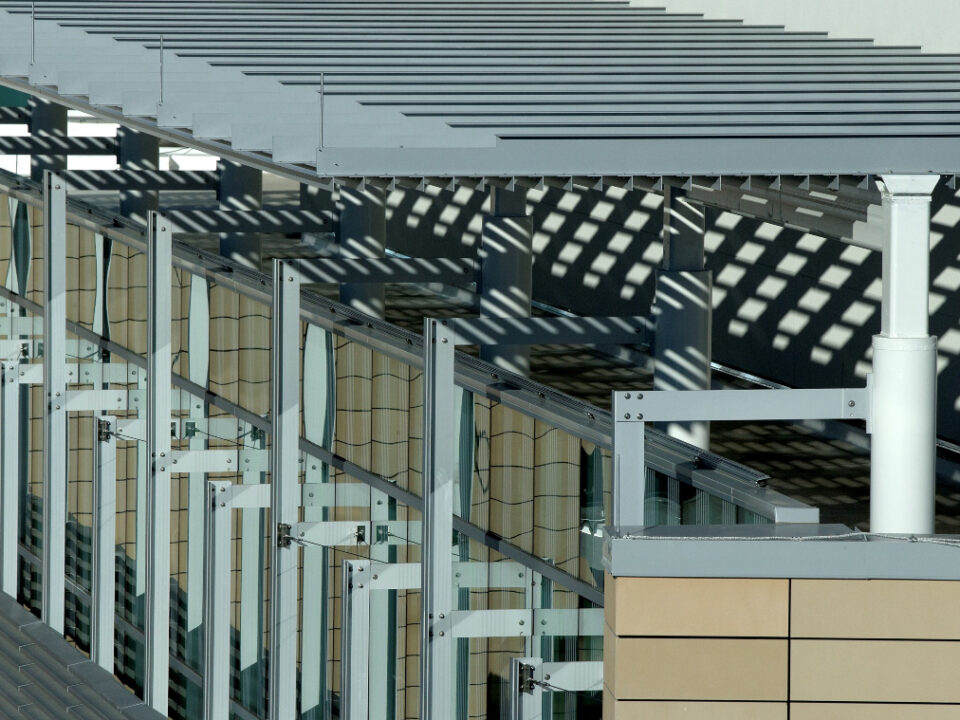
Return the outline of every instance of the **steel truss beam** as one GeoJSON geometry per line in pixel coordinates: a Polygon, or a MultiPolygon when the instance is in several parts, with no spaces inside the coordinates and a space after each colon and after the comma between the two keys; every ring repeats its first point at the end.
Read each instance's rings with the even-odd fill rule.
{"type": "Polygon", "coordinates": [[[210,233],[219,232],[242,233],[250,232],[283,234],[321,231],[330,228],[330,222],[322,214],[302,209],[297,206],[275,206],[256,210],[226,210],[207,208],[182,208],[172,207],[165,210],[165,215],[180,233],[210,233]]]}
{"type": "Polygon", "coordinates": [[[387,257],[383,258],[330,258],[301,260],[300,265],[303,281],[313,283],[459,283],[476,281],[479,271],[477,262],[471,258],[448,258],[428,259],[387,257]]]}
{"type": "Polygon", "coordinates": [[[597,345],[650,344],[654,330],[653,323],[644,316],[607,318],[553,317],[497,318],[469,318],[456,320],[456,345],[477,344],[574,344],[597,345]]]}
{"type": "Polygon", "coordinates": [[[94,155],[98,156],[109,155],[117,155],[117,143],[113,138],[90,137],[61,137],[46,135],[44,136],[0,137],[0,155],[94,155]]]}
{"type": "Polygon", "coordinates": [[[218,182],[216,172],[137,170],[72,170],[61,173],[71,190],[94,191],[128,191],[133,190],[152,191],[215,190],[218,182]]]}

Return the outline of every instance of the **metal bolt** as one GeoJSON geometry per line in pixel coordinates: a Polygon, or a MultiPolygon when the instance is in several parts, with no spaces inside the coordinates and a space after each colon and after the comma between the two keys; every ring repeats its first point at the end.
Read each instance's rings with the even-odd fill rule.
{"type": "Polygon", "coordinates": [[[372,577],[373,580],[377,580],[378,578],[378,574],[374,574],[372,577]]]}
{"type": "Polygon", "coordinates": [[[225,487],[221,486],[219,489],[219,490],[221,493],[225,492],[225,487]]]}
{"type": "Polygon", "coordinates": [[[314,497],[314,493],[313,492],[309,492],[308,495],[308,497],[312,498],[314,497]]]}
{"type": "Polygon", "coordinates": [[[642,400],[643,398],[643,394],[638,394],[637,397],[638,400],[642,400]]]}
{"type": "Polygon", "coordinates": [[[55,184],[55,189],[59,190],[60,188],[61,190],[61,185],[57,184],[56,186],[55,184]]]}
{"type": "Polygon", "coordinates": [[[548,622],[544,619],[542,619],[540,624],[543,626],[545,626],[547,623],[548,622]]]}
{"type": "Polygon", "coordinates": [[[362,583],[360,583],[359,585],[358,583],[358,588],[361,589],[364,587],[362,583]]]}
{"type": "Polygon", "coordinates": [[[220,505],[220,507],[225,507],[225,502],[221,502],[220,505]]]}
{"type": "Polygon", "coordinates": [[[288,281],[292,281],[294,280],[293,276],[289,276],[288,279],[288,281]]]}
{"type": "Polygon", "coordinates": [[[631,414],[629,413],[625,413],[624,415],[624,419],[628,420],[631,419],[631,414]]]}
{"type": "Polygon", "coordinates": [[[445,634],[444,631],[440,630],[438,634],[440,637],[444,637],[445,634]]]}
{"type": "Polygon", "coordinates": [[[162,231],[166,231],[168,229],[164,226],[161,226],[160,230],[162,231]]]}
{"type": "Polygon", "coordinates": [[[444,344],[448,343],[448,339],[443,337],[441,341],[443,345],[444,344]]]}
{"type": "Polygon", "coordinates": [[[644,416],[643,415],[638,413],[637,418],[639,420],[643,420],[644,418],[644,416]]]}
{"type": "Polygon", "coordinates": [[[227,464],[231,464],[232,463],[232,459],[231,458],[227,458],[226,462],[227,464]]]}
{"type": "Polygon", "coordinates": [[[438,615],[439,619],[444,619],[445,616],[444,613],[441,613],[438,615]]]}
{"type": "Polygon", "coordinates": [[[848,402],[848,406],[852,408],[853,406],[854,408],[856,404],[855,401],[851,400],[848,402]]]}
{"type": "Polygon", "coordinates": [[[56,410],[60,410],[61,408],[61,406],[60,405],[56,405],[56,410]]]}
{"type": "Polygon", "coordinates": [[[299,535],[301,538],[305,536],[305,532],[300,532],[299,535]]]}
{"type": "Polygon", "coordinates": [[[165,470],[165,467],[163,466],[162,465],[159,469],[161,472],[165,470]]]}
{"type": "Polygon", "coordinates": [[[164,452],[160,452],[160,457],[165,457],[165,453],[164,452]]]}
{"type": "Polygon", "coordinates": [[[520,619],[519,624],[521,626],[525,625],[525,621],[520,619]]]}
{"type": "Polygon", "coordinates": [[[551,677],[551,675],[550,674],[546,674],[544,677],[545,682],[546,681],[549,681],[551,677]]]}

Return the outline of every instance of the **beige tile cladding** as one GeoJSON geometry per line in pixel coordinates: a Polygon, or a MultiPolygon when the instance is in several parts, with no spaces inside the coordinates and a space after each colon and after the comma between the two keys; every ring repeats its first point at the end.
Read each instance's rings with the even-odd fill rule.
{"type": "Polygon", "coordinates": [[[752,637],[787,637],[789,625],[789,581],[785,579],[737,579],[645,578],[611,578],[608,574],[606,588],[606,621],[618,636],[752,637]]]}
{"type": "Polygon", "coordinates": [[[937,581],[863,580],[794,580],[792,584],[791,633],[795,638],[906,639],[960,639],[960,582],[937,581]]]}
{"type": "Polygon", "coordinates": [[[604,690],[603,720],[635,720],[639,718],[648,718],[658,720],[787,720],[787,703],[758,703],[728,702],[722,703],[677,701],[673,702],[651,701],[615,701],[608,688],[604,690]]]}
{"type": "Polygon", "coordinates": [[[792,640],[791,645],[790,682],[792,700],[802,701],[906,703],[960,703],[960,684],[957,680],[957,669],[960,665],[960,642],[856,640],[792,640]]]}
{"type": "Polygon", "coordinates": [[[790,720],[955,720],[960,717],[960,705],[921,705],[826,703],[799,703],[795,702],[790,705],[790,720]]]}
{"type": "Polygon", "coordinates": [[[788,641],[776,639],[657,638],[628,638],[611,636],[609,628],[605,640],[605,682],[617,700],[626,700],[787,701],[787,667],[788,641]]]}

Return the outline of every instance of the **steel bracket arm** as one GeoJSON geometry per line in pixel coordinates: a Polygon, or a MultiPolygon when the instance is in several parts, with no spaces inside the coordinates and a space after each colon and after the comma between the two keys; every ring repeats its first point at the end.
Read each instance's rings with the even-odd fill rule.
{"type": "Polygon", "coordinates": [[[825,419],[865,420],[870,432],[872,399],[872,376],[868,375],[866,388],[746,390],[665,391],[625,391],[613,393],[614,449],[612,525],[619,529],[644,526],[645,522],[644,506],[646,493],[645,423],[652,422],[727,421],[780,421],[825,419]]]}

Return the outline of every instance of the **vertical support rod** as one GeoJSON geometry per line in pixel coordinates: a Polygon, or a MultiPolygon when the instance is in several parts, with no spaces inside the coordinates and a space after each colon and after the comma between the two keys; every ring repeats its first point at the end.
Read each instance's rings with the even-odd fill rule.
{"type": "Polygon", "coordinates": [[[614,439],[613,454],[613,486],[611,510],[612,514],[611,524],[616,530],[645,525],[645,491],[646,479],[645,456],[645,422],[634,417],[627,417],[619,393],[614,392],[613,397],[614,439]]]}
{"type": "Polygon", "coordinates": [[[42,611],[43,621],[60,634],[64,632],[65,596],[65,572],[67,476],[67,414],[65,409],[66,389],[66,185],[59,176],[47,171],[44,175],[44,234],[44,260],[45,280],[43,378],[44,382],[43,525],[43,570],[42,611]]]}
{"type": "Polygon", "coordinates": [[[882,193],[886,231],[883,250],[883,292],[880,334],[873,338],[873,389],[871,427],[871,532],[929,534],[934,532],[936,420],[936,338],[929,335],[928,307],[931,194],[939,181],[939,176],[887,176],[882,177],[882,193]]]}
{"type": "Polygon", "coordinates": [[[203,720],[229,720],[230,711],[231,664],[230,659],[231,543],[231,505],[223,498],[232,483],[226,481],[207,481],[204,527],[204,572],[206,581],[203,586],[204,640],[203,691],[203,720]]]}
{"type": "Polygon", "coordinates": [[[510,665],[510,678],[511,698],[509,720],[542,720],[543,692],[541,684],[543,672],[543,662],[541,658],[527,657],[511,658],[510,665]]]}
{"type": "Polygon", "coordinates": [[[146,553],[147,559],[146,594],[145,702],[164,716],[168,711],[170,604],[170,532],[171,490],[169,464],[171,445],[170,421],[171,417],[171,301],[172,237],[170,225],[159,213],[149,212],[148,216],[147,283],[147,454],[148,479],[146,513],[146,553]]]}
{"type": "MultiPolygon", "coordinates": [[[[654,345],[655,365],[654,389],[659,390],[705,390],[710,388],[712,347],[712,273],[704,269],[705,225],[705,209],[702,204],[689,200],[683,190],[667,186],[664,196],[663,263],[657,274],[656,294],[654,303],[657,328],[654,345]]],[[[682,423],[665,423],[664,430],[671,436],[705,449],[709,448],[710,422],[686,422],[682,423]]]]}
{"type": "Polygon", "coordinates": [[[2,375],[0,387],[0,572],[2,576],[2,592],[16,599],[18,586],[18,559],[20,488],[19,477],[19,427],[19,369],[16,362],[4,362],[2,368],[2,375]]]}
{"type": "Polygon", "coordinates": [[[424,322],[424,370],[423,487],[422,588],[420,704],[420,718],[452,718],[455,710],[454,678],[455,670],[455,642],[450,629],[450,614],[453,608],[452,567],[453,498],[455,473],[454,446],[456,441],[454,365],[456,337],[454,321],[426,318],[424,322]]]}
{"type": "Polygon", "coordinates": [[[94,499],[91,599],[91,659],[102,668],[112,675],[114,671],[115,626],[116,516],[116,417],[94,417],[94,485],[93,489],[94,499]]]}
{"type": "MultiPolygon", "coordinates": [[[[339,214],[338,239],[341,258],[383,258],[385,253],[386,219],[386,195],[384,190],[370,186],[359,190],[342,185],[338,205],[339,214]]],[[[340,302],[368,315],[382,319],[385,311],[385,295],[384,286],[379,284],[345,284],[340,285],[340,302]]]]}
{"type": "MultiPolygon", "coordinates": [[[[341,717],[345,720],[370,720],[371,690],[369,682],[371,667],[371,620],[370,561],[348,561],[343,562],[342,581],[342,601],[341,618],[343,658],[341,670],[341,717]]],[[[378,664],[383,664],[385,658],[375,656],[378,664]]]]}
{"type": "Polygon", "coordinates": [[[271,521],[273,529],[271,572],[271,652],[269,660],[268,719],[285,720],[296,716],[296,671],[298,587],[298,546],[279,540],[288,533],[283,526],[291,526],[299,521],[299,492],[298,461],[299,457],[300,281],[298,270],[290,263],[275,259],[273,266],[273,302],[271,359],[272,381],[271,508],[271,521]]]}
{"type": "MultiPolygon", "coordinates": [[[[533,256],[532,249],[533,228],[532,219],[526,212],[526,190],[509,191],[496,188],[491,191],[491,214],[483,218],[481,251],[481,274],[479,288],[482,317],[505,318],[529,317],[531,313],[533,256]]],[[[511,372],[527,376],[530,370],[529,345],[487,345],[480,348],[481,358],[511,372]]]]}

